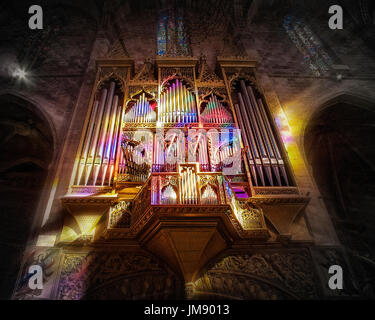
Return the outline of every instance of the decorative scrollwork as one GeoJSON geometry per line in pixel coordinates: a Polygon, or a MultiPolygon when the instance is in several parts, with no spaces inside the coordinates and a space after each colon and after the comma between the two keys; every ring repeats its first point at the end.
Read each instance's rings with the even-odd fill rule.
{"type": "Polygon", "coordinates": [[[111,210],[110,215],[109,226],[112,228],[128,228],[130,227],[131,219],[131,202],[125,201],[120,201],[119,203],[114,206],[111,210]]]}

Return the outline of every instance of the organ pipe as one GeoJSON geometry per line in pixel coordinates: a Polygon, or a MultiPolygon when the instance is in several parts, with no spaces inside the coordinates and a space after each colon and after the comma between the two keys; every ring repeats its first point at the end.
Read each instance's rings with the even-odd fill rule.
{"type": "Polygon", "coordinates": [[[109,186],[111,184],[113,173],[116,154],[116,149],[118,133],[120,122],[119,118],[120,116],[119,97],[115,93],[116,84],[113,81],[109,83],[109,89],[102,89],[100,101],[96,100],[93,106],[88,126],[86,132],[86,136],[81,153],[81,160],[77,171],[76,182],[79,185],[103,185],[107,177],[109,186]]]}
{"type": "Polygon", "coordinates": [[[114,135],[113,144],[111,148],[110,161],[110,170],[109,174],[108,185],[110,185],[112,180],[115,164],[117,152],[117,148],[120,125],[120,121],[122,110],[122,106],[120,105],[116,114],[116,121],[114,131],[114,135]]]}
{"type": "Polygon", "coordinates": [[[246,150],[247,155],[248,155],[250,170],[253,180],[256,186],[258,185],[255,163],[251,152],[249,141],[246,130],[244,125],[243,118],[241,115],[238,104],[235,104],[235,109],[236,113],[238,116],[239,125],[243,133],[241,136],[242,141],[244,146],[247,147],[246,150]]]}
{"type": "Polygon", "coordinates": [[[258,145],[253,134],[250,123],[250,120],[247,113],[245,108],[245,104],[243,99],[241,93],[238,93],[238,96],[240,104],[241,109],[241,113],[239,113],[239,117],[241,117],[242,116],[245,121],[244,131],[247,135],[250,148],[252,155],[253,153],[256,168],[260,179],[261,181],[261,185],[265,186],[265,182],[262,164],[260,157],[260,155],[258,149],[258,145]]]}
{"type": "Polygon", "coordinates": [[[265,171],[269,182],[273,186],[273,181],[271,169],[271,163],[269,155],[265,146],[261,132],[255,115],[254,108],[252,104],[247,90],[245,84],[244,80],[240,80],[242,92],[245,98],[245,105],[250,116],[252,126],[255,138],[259,147],[259,150],[261,154],[261,158],[263,165],[265,171]]]}
{"type": "MultiPolygon", "coordinates": [[[[255,98],[252,88],[248,86],[247,89],[248,94],[250,98],[252,104],[252,108],[259,127],[260,132],[263,139],[271,166],[275,174],[278,184],[279,185],[281,185],[280,174],[277,161],[275,157],[273,149],[271,145],[269,137],[262,117],[260,113],[259,107],[255,98]]],[[[271,177],[271,185],[273,185],[272,176],[271,177]]]]}
{"type": "Polygon", "coordinates": [[[285,165],[283,160],[277,143],[270,124],[265,108],[261,99],[258,99],[258,104],[260,108],[264,121],[266,125],[267,133],[271,140],[272,145],[275,151],[276,158],[280,168],[282,176],[283,176],[287,185],[289,185],[289,183],[286,171],[285,165]]]}
{"type": "Polygon", "coordinates": [[[85,180],[84,185],[87,185],[91,173],[95,155],[95,153],[97,142],[99,135],[101,124],[104,111],[104,108],[107,96],[107,89],[104,89],[102,93],[98,115],[98,116],[95,122],[95,126],[94,133],[90,142],[90,144],[88,156],[85,165],[85,180]]]}
{"type": "Polygon", "coordinates": [[[95,101],[94,106],[92,111],[92,115],[90,121],[89,128],[88,128],[85,140],[83,152],[81,154],[81,161],[79,166],[78,173],[77,184],[79,185],[81,181],[85,166],[89,150],[90,142],[94,128],[96,117],[98,107],[99,103],[98,101],[95,101]]]}
{"type": "Polygon", "coordinates": [[[100,136],[98,143],[97,148],[94,164],[94,176],[93,185],[96,185],[103,158],[105,141],[106,135],[108,128],[109,120],[111,112],[114,108],[113,106],[118,104],[118,95],[114,96],[115,84],[114,82],[111,82],[110,88],[110,92],[109,94],[102,125],[100,136]]]}
{"type": "Polygon", "coordinates": [[[283,176],[288,186],[288,181],[284,164],[281,157],[276,141],[270,126],[269,120],[265,112],[264,106],[260,99],[257,102],[252,88],[248,85],[247,89],[251,98],[258,122],[262,131],[262,134],[264,137],[270,158],[273,171],[279,186],[282,185],[281,180],[280,169],[283,176]]]}
{"type": "Polygon", "coordinates": [[[255,178],[254,163],[257,170],[256,170],[261,181],[261,185],[266,186],[263,172],[264,169],[268,181],[271,186],[277,185],[282,186],[281,175],[288,186],[289,185],[285,167],[280,151],[272,130],[265,108],[261,99],[256,99],[254,92],[251,86],[246,86],[244,81],[240,80],[241,90],[238,92],[239,104],[235,105],[236,112],[238,113],[239,123],[244,133],[243,140],[250,147],[247,153],[249,157],[250,167],[256,186],[258,180],[255,178]],[[276,181],[273,180],[275,176],[276,181]]]}

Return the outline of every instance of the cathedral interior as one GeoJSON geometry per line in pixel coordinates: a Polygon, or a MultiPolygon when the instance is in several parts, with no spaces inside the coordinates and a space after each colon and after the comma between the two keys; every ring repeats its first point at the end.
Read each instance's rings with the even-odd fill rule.
{"type": "Polygon", "coordinates": [[[147,0],[39,1],[43,11],[43,29],[30,29],[28,8],[35,2],[20,0],[0,4],[0,289],[0,299],[29,300],[304,300],[375,299],[375,3],[370,0],[309,1],[305,0],[147,0]],[[329,29],[330,5],[340,5],[343,10],[343,29],[329,29]],[[43,269],[43,289],[31,288],[29,268],[37,264],[43,269]],[[343,271],[343,287],[335,290],[329,286],[331,266],[340,266],[343,271]]]}

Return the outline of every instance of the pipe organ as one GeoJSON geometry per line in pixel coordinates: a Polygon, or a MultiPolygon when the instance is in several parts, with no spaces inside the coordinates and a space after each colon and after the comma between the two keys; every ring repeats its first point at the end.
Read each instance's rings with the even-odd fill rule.
{"type": "MultiPolygon", "coordinates": [[[[278,243],[284,246],[293,241],[292,226],[309,201],[294,184],[292,173],[265,98],[257,89],[253,62],[236,58],[218,58],[222,78],[202,68],[197,78],[196,58],[166,57],[156,60],[158,70],[153,72],[151,62],[135,76],[132,60],[99,61],[96,81],[72,174],[69,191],[61,200],[65,209],[64,224],[57,241],[64,257],[76,246],[83,263],[91,263],[91,252],[101,256],[109,250],[117,257],[127,259],[128,254],[137,258],[142,256],[146,250],[167,263],[189,286],[185,292],[193,291],[202,267],[226,249],[247,250],[256,243],[265,248],[278,243]]],[[[298,248],[301,248],[302,223],[298,222],[298,248]]],[[[65,259],[61,258],[62,265],[56,268],[58,276],[65,265],[65,259]]],[[[308,245],[312,238],[306,237],[308,245]]],[[[95,283],[91,289],[96,293],[95,283]]],[[[74,296],[82,294],[74,291],[74,296]]],[[[117,268],[113,275],[118,276],[117,268]]]]}
{"type": "Polygon", "coordinates": [[[256,99],[252,86],[246,85],[244,80],[239,80],[239,88],[237,92],[239,103],[235,104],[235,109],[238,117],[244,143],[248,147],[247,152],[249,159],[253,181],[256,186],[289,186],[289,181],[284,162],[274,133],[271,126],[270,121],[261,98],[256,99]]]}
{"type": "Polygon", "coordinates": [[[158,116],[158,121],[162,123],[183,123],[185,124],[198,122],[198,118],[195,97],[193,93],[189,90],[185,84],[177,79],[168,82],[169,87],[166,87],[165,91],[161,93],[159,101],[158,116]]]}
{"type": "Polygon", "coordinates": [[[80,160],[75,179],[75,185],[98,186],[111,185],[114,173],[117,150],[117,143],[119,132],[121,112],[122,109],[121,102],[123,95],[115,81],[111,81],[101,89],[95,97],[83,145],[80,155],[80,160]]]}
{"type": "MultiPolygon", "coordinates": [[[[71,190],[92,190],[92,194],[108,193],[120,196],[129,192],[125,199],[133,199],[140,189],[137,197],[144,196],[144,205],[189,206],[213,206],[231,204],[233,196],[237,201],[246,201],[256,195],[296,192],[287,164],[286,157],[275,127],[267,108],[266,100],[256,88],[255,81],[236,72],[243,64],[229,71],[235,73],[216,82],[201,83],[202,79],[196,77],[194,64],[184,67],[179,59],[177,66],[168,66],[176,62],[168,58],[165,65],[159,66],[158,75],[160,79],[146,81],[147,77],[140,75],[133,80],[129,70],[126,78],[116,78],[114,71],[98,82],[96,91],[92,98],[92,103],[73,175],[71,190]],[[229,186],[231,192],[226,192],[225,185],[229,186]]],[[[217,78],[208,76],[209,82],[217,78]]]]}

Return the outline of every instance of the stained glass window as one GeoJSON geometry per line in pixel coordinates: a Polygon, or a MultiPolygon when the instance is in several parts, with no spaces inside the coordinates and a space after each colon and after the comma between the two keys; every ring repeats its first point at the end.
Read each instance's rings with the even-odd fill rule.
{"type": "Polygon", "coordinates": [[[157,43],[158,49],[158,55],[161,56],[165,56],[166,54],[166,47],[167,39],[166,41],[167,29],[166,24],[167,20],[167,16],[162,16],[164,17],[161,17],[158,27],[157,43]]]}
{"type": "Polygon", "coordinates": [[[190,51],[188,39],[184,26],[183,16],[174,10],[168,10],[163,13],[159,20],[157,38],[158,56],[186,56],[190,54],[190,51]]]}
{"type": "Polygon", "coordinates": [[[330,69],[330,67],[333,63],[332,59],[326,51],[325,51],[321,42],[318,38],[313,32],[307,24],[292,15],[287,15],[284,19],[283,25],[290,38],[294,43],[299,51],[304,55],[304,59],[306,63],[312,71],[316,76],[321,76],[327,73],[330,69]]]}

